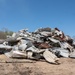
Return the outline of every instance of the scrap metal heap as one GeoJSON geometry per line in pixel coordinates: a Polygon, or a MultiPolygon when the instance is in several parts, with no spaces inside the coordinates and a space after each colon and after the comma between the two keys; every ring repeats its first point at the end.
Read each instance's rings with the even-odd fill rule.
{"type": "Polygon", "coordinates": [[[57,28],[52,29],[48,27],[46,28],[42,28],[35,30],[37,31],[32,32],[28,32],[28,30],[27,29],[23,29],[17,32],[18,33],[13,33],[13,35],[9,37],[5,40],[0,40],[0,53],[2,53],[6,55],[7,57],[12,58],[23,58],[37,60],[45,59],[47,62],[57,64],[59,60],[60,57],[64,57],[69,58],[67,57],[74,58],[75,58],[75,43],[71,37],[66,35],[61,31],[57,28]]]}

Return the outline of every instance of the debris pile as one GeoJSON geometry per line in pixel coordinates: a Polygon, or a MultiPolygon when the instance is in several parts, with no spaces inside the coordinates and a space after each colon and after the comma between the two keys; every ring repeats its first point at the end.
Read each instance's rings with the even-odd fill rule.
{"type": "Polygon", "coordinates": [[[27,29],[23,29],[15,33],[13,33],[13,35],[9,37],[8,35],[7,39],[3,40],[0,40],[0,53],[2,53],[6,55],[7,57],[12,58],[23,58],[37,60],[45,59],[47,62],[52,63],[56,63],[54,64],[58,63],[60,57],[64,57],[69,58],[67,57],[74,58],[75,58],[75,43],[71,37],[66,35],[61,31],[57,28],[52,29],[48,27],[46,28],[42,28],[35,30],[37,31],[32,32],[28,32],[28,30],[27,29]]]}

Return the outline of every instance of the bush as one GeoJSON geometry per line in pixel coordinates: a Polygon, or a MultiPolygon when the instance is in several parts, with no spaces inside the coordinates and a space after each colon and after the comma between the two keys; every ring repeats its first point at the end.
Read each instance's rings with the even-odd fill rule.
{"type": "Polygon", "coordinates": [[[6,35],[5,32],[1,31],[0,32],[0,39],[6,39],[6,35]]]}

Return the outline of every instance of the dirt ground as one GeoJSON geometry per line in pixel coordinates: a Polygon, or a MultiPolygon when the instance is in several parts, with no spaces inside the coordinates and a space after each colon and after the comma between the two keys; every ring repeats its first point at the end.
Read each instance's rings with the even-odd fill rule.
{"type": "MultiPolygon", "coordinates": [[[[61,64],[60,65],[56,65],[48,63],[44,61],[35,61],[23,59],[22,61],[25,61],[23,62],[19,61],[21,62],[13,62],[15,59],[13,59],[11,63],[11,61],[9,61],[10,59],[3,55],[0,55],[0,75],[75,75],[75,59],[67,58],[60,58],[60,62],[61,64]],[[6,61],[8,62],[5,62],[6,61]]],[[[16,60],[20,60],[22,59],[18,59],[16,60]]]]}

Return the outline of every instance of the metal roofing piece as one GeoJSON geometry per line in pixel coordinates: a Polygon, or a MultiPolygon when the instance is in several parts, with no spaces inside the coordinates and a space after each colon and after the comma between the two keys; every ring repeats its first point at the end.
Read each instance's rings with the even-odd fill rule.
{"type": "Polygon", "coordinates": [[[52,63],[54,63],[55,65],[56,61],[58,61],[58,60],[57,56],[48,50],[45,50],[45,53],[44,51],[43,56],[47,62],[52,63]]]}
{"type": "Polygon", "coordinates": [[[73,47],[69,44],[66,42],[62,43],[61,42],[61,47],[67,49],[69,49],[71,52],[73,49],[73,47]]]}
{"type": "Polygon", "coordinates": [[[0,44],[0,49],[12,49],[12,47],[7,45],[0,44]]]}
{"type": "Polygon", "coordinates": [[[58,43],[60,41],[53,38],[49,37],[48,39],[55,43],[58,43]]]}
{"type": "Polygon", "coordinates": [[[68,57],[75,58],[75,48],[74,51],[70,53],[70,56],[68,57]]]}
{"type": "Polygon", "coordinates": [[[52,50],[54,51],[56,55],[60,57],[60,56],[65,57],[69,57],[69,51],[66,49],[60,48],[56,48],[52,50]]]}
{"type": "Polygon", "coordinates": [[[38,53],[39,49],[34,46],[27,48],[26,51],[31,51],[37,53],[38,53]]]}
{"type": "Polygon", "coordinates": [[[25,50],[27,47],[27,45],[25,44],[21,44],[18,48],[19,50],[24,51],[25,51],[25,50]]]}
{"type": "Polygon", "coordinates": [[[5,54],[6,56],[10,58],[10,57],[13,58],[18,58],[16,57],[22,58],[23,57],[24,58],[28,57],[25,55],[27,54],[23,52],[18,50],[14,51],[16,50],[11,50],[13,51],[7,52],[5,54]]]}

